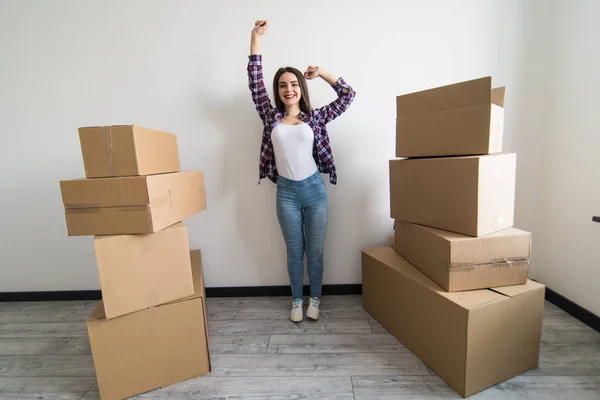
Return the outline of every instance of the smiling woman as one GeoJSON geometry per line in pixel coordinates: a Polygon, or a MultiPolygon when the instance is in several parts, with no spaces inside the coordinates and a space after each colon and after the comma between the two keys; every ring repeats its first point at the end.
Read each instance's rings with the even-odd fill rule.
{"type": "MultiPolygon", "coordinates": [[[[298,69],[291,67],[282,67],[275,74],[273,82],[273,93],[279,93],[275,98],[275,107],[281,112],[285,112],[287,108],[293,107],[297,104],[302,112],[309,113],[311,109],[310,101],[306,79],[298,69]]],[[[282,122],[291,123],[287,119],[294,118],[290,115],[286,115],[282,122]]],[[[302,123],[299,119],[296,123],[302,123]]]]}
{"type": "Polygon", "coordinates": [[[259,165],[259,180],[267,177],[277,185],[276,212],[287,249],[287,265],[293,299],[291,314],[292,321],[298,322],[303,319],[303,280],[304,274],[303,259],[306,252],[310,291],[310,301],[306,316],[312,319],[318,319],[323,275],[323,247],[328,223],[329,205],[326,188],[320,173],[328,173],[331,184],[336,184],[337,178],[332,151],[326,125],[346,111],[354,99],[355,91],[343,80],[317,66],[309,65],[304,74],[292,67],[279,68],[273,80],[273,92],[275,96],[275,108],[271,103],[264,84],[259,39],[268,29],[268,21],[261,20],[256,22],[251,34],[251,46],[248,67],[248,79],[253,101],[264,126],[259,165]],[[311,108],[307,81],[321,77],[336,91],[337,99],[325,106],[315,109],[311,108]]]}

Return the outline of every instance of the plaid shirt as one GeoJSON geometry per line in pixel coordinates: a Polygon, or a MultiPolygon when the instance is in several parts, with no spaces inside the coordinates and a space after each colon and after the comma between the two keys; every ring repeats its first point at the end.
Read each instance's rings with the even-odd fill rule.
{"type": "MultiPolygon", "coordinates": [[[[331,86],[337,94],[338,98],[326,106],[311,110],[309,114],[301,112],[300,119],[309,125],[314,133],[315,139],[313,147],[313,157],[320,173],[328,173],[332,184],[337,184],[337,178],[335,165],[326,124],[338,117],[349,107],[355,97],[355,91],[341,78],[331,86]],[[348,89],[347,94],[342,91],[348,89]]],[[[276,123],[286,115],[272,106],[263,80],[262,61],[262,55],[249,55],[248,74],[249,86],[256,109],[264,125],[259,162],[259,184],[261,179],[268,177],[272,182],[276,183],[278,177],[271,135],[272,130],[276,123]]]]}

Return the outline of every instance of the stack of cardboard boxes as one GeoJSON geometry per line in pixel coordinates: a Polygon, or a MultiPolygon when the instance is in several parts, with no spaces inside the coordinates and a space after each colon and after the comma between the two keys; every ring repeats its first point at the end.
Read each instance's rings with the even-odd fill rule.
{"type": "Polygon", "coordinates": [[[182,220],[206,209],[203,171],[181,171],[176,135],[137,126],[80,127],[79,133],[86,178],[60,181],[68,232],[70,236],[93,235],[102,299],[86,321],[101,399],[121,399],[208,373],[210,369],[205,296],[200,251],[189,249],[188,232],[182,220]]]}
{"type": "Polygon", "coordinates": [[[491,78],[487,77],[409,94],[397,97],[396,159],[389,161],[391,217],[395,220],[394,247],[381,247],[362,250],[363,303],[365,309],[390,332],[460,394],[466,397],[538,366],[545,287],[528,279],[531,234],[513,227],[516,168],[516,155],[502,152],[504,116],[504,88],[492,89],[491,78]]]}

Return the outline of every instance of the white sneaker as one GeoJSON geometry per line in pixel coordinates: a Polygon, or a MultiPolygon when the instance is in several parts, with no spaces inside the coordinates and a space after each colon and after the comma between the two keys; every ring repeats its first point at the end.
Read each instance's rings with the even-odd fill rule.
{"type": "Polygon", "coordinates": [[[300,297],[300,299],[297,299],[293,300],[293,303],[291,313],[291,320],[294,322],[299,322],[303,320],[303,301],[300,297]]]}
{"type": "Polygon", "coordinates": [[[320,303],[320,299],[315,297],[311,297],[310,299],[309,306],[306,313],[307,317],[311,319],[316,320],[319,318],[320,314],[319,307],[320,303]]]}

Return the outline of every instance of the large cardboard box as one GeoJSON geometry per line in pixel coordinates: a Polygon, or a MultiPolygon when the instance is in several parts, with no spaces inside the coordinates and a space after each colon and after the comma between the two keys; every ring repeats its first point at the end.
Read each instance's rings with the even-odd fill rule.
{"type": "Polygon", "coordinates": [[[462,396],[466,397],[518,375],[538,366],[544,302],[544,286],[531,281],[521,285],[490,289],[451,293],[445,291],[388,246],[363,250],[362,255],[363,308],[401,342],[462,396]]]}
{"type": "Polygon", "coordinates": [[[60,184],[66,217],[69,236],[88,235],[138,234],[156,232],[206,209],[206,197],[203,171],[187,171],[174,173],[135,177],[62,180],[60,184]]]}
{"type": "Polygon", "coordinates": [[[504,125],[504,87],[492,89],[492,81],[491,76],[397,96],[397,102],[396,157],[419,157],[493,154],[502,152],[504,125]]]}
{"type": "Polygon", "coordinates": [[[390,189],[391,217],[396,219],[472,236],[481,236],[513,226],[514,214],[516,168],[516,153],[494,155],[413,159],[390,159],[390,189]]]}
{"type": "Polygon", "coordinates": [[[523,284],[527,282],[531,249],[531,233],[514,228],[509,228],[480,237],[473,237],[401,221],[396,221],[395,228],[394,248],[397,252],[444,289],[448,291],[460,291],[523,284]]]}
{"type": "Polygon", "coordinates": [[[122,399],[209,373],[211,369],[205,296],[201,262],[199,249],[191,253],[195,292],[192,296],[112,319],[106,319],[102,300],[87,320],[87,326],[100,395],[103,400],[122,399]]]}
{"type": "Polygon", "coordinates": [[[86,178],[148,175],[161,173],[176,172],[180,170],[180,164],[178,152],[177,138],[174,134],[132,125],[117,125],[113,126],[81,127],[79,131],[80,142],[85,169],[86,178]]]}
{"type": "Polygon", "coordinates": [[[187,226],[180,222],[156,233],[133,235],[116,235],[96,236],[94,240],[95,254],[106,318],[112,318],[192,295],[194,291],[189,252],[189,240],[187,226]]]}

